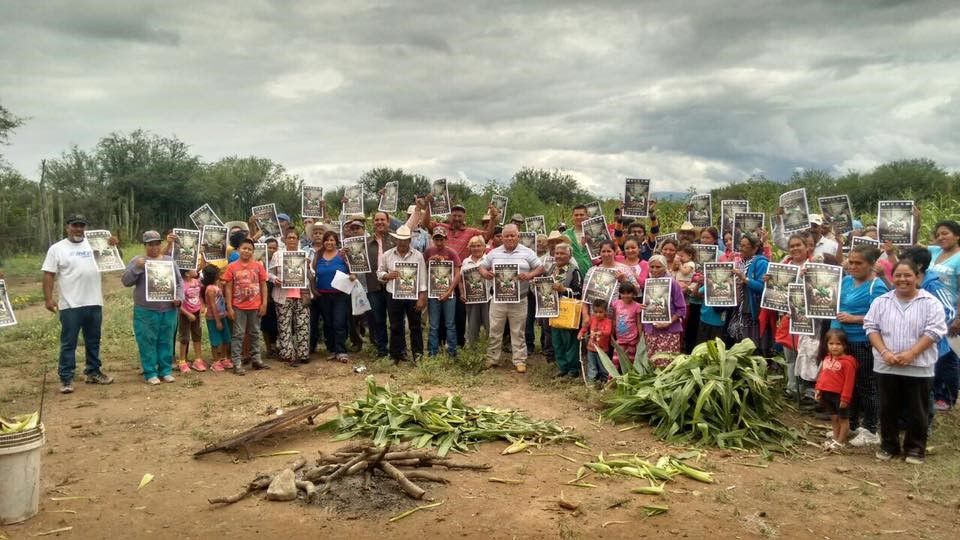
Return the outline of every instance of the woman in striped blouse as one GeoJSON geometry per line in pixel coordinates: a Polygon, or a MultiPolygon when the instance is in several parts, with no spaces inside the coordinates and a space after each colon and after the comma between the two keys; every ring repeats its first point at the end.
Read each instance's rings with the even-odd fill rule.
{"type": "Polygon", "coordinates": [[[943,308],[936,298],[919,287],[922,277],[918,266],[911,260],[902,260],[894,267],[893,278],[895,289],[877,298],[864,318],[863,327],[873,348],[873,369],[876,374],[880,400],[880,417],[881,449],[875,454],[878,459],[886,461],[903,452],[907,463],[922,464],[924,460],[928,427],[929,399],[937,356],[936,343],[945,337],[947,330],[943,308]],[[901,448],[898,423],[902,411],[906,421],[906,434],[901,448]]]}

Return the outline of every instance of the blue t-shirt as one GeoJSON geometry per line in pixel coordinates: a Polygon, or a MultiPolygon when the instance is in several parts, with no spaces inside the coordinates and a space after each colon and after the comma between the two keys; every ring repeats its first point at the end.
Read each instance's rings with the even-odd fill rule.
{"type": "MultiPolygon", "coordinates": [[[[715,310],[713,307],[703,304],[700,313],[700,320],[702,324],[714,327],[723,327],[725,324],[722,314],[715,310]]],[[[700,293],[704,294],[705,289],[702,285],[700,288],[700,293]]]]}
{"type": "Polygon", "coordinates": [[[929,269],[937,274],[941,282],[946,288],[950,290],[954,297],[960,296],[960,251],[939,264],[935,263],[943,250],[938,246],[929,246],[928,249],[931,255],[931,261],[929,269]]]}
{"type": "Polygon", "coordinates": [[[332,286],[332,280],[338,270],[343,273],[350,274],[349,269],[345,261],[339,254],[328,261],[323,257],[322,253],[317,253],[315,256],[317,260],[316,273],[316,287],[319,292],[342,292],[332,286]]]}
{"type": "MultiPolygon", "coordinates": [[[[867,281],[857,286],[852,276],[846,275],[841,282],[840,303],[839,311],[858,316],[866,315],[873,300],[890,291],[882,279],[876,278],[867,281]]],[[[868,341],[862,324],[843,324],[834,319],[831,323],[831,329],[841,329],[847,334],[849,342],[863,343],[868,341]]]]}

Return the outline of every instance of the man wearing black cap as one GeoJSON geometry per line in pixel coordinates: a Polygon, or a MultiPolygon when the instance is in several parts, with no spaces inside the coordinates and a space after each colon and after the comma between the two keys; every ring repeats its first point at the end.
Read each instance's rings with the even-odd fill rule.
{"type": "MultiPolygon", "coordinates": [[[[74,391],[73,382],[76,365],[76,350],[79,333],[83,333],[85,348],[85,370],[86,382],[92,384],[111,384],[113,379],[101,371],[100,347],[103,300],[101,286],[101,277],[94,258],[93,251],[85,236],[87,221],[83,215],[74,214],[67,219],[66,238],[50,246],[43,264],[43,289],[46,309],[53,313],[59,313],[61,328],[58,373],[61,383],[61,393],[67,394],[74,391]],[[53,301],[54,282],[58,285],[58,301],[53,301]]],[[[110,238],[111,245],[116,243],[116,239],[110,238]]]]}

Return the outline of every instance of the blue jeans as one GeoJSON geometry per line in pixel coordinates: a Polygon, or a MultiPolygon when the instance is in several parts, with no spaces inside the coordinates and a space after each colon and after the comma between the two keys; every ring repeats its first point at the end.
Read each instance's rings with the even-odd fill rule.
{"type": "Polygon", "coordinates": [[[367,297],[370,304],[371,309],[367,314],[367,323],[370,330],[372,343],[376,346],[378,356],[382,357],[388,355],[387,323],[387,302],[388,294],[383,288],[381,290],[367,293],[367,297]]]}
{"type": "Polygon", "coordinates": [[[177,327],[178,315],[178,309],[171,309],[164,311],[155,311],[134,305],[133,326],[141,363],[145,380],[155,377],[171,376],[174,338],[177,327]]]}
{"type": "Polygon", "coordinates": [[[955,404],[958,396],[958,385],[960,385],[960,361],[955,353],[952,350],[939,357],[935,366],[935,374],[933,388],[934,396],[935,400],[941,400],[947,402],[952,408],[955,404]]]}
{"type": "Polygon", "coordinates": [[[99,352],[101,336],[102,314],[102,306],[85,306],[76,308],[64,309],[59,311],[59,318],[61,323],[60,346],[58,365],[58,374],[62,383],[72,383],[76,367],[76,350],[79,334],[82,330],[85,347],[85,365],[84,374],[89,376],[101,372],[101,361],[99,352]]]}
{"type": "Polygon", "coordinates": [[[457,352],[456,325],[455,327],[456,298],[452,296],[446,300],[442,301],[438,299],[428,299],[429,321],[430,327],[428,339],[428,352],[430,356],[435,356],[439,351],[439,330],[442,322],[446,330],[446,339],[447,349],[450,356],[456,356],[457,352]]]}
{"type": "Polygon", "coordinates": [[[595,351],[587,351],[587,368],[586,373],[587,381],[595,381],[606,382],[608,378],[608,375],[600,361],[598,353],[595,351]]]}
{"type": "Polygon", "coordinates": [[[352,316],[352,310],[350,296],[344,293],[338,292],[334,293],[320,293],[319,298],[320,315],[323,321],[323,338],[328,354],[345,354],[348,328],[348,317],[352,316]]]}

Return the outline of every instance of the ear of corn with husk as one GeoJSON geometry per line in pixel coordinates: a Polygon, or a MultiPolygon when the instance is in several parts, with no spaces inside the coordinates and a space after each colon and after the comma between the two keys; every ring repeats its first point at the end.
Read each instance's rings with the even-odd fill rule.
{"type": "MultiPolygon", "coordinates": [[[[601,475],[618,475],[650,480],[652,487],[662,486],[665,482],[671,481],[678,475],[685,476],[704,483],[714,483],[712,474],[689,463],[677,456],[663,456],[653,463],[637,455],[617,455],[615,459],[608,459],[600,452],[595,461],[583,464],[585,469],[601,475]]],[[[578,473],[578,479],[584,475],[578,473]]]]}
{"type": "Polygon", "coordinates": [[[0,434],[9,434],[21,432],[36,428],[39,422],[39,412],[33,412],[35,413],[14,416],[11,420],[0,417],[0,434]]]}
{"type": "Polygon", "coordinates": [[[486,441],[503,440],[512,443],[503,453],[508,454],[520,452],[533,445],[549,442],[574,441],[578,438],[567,429],[553,422],[533,420],[514,410],[503,410],[486,407],[475,408],[467,406],[459,395],[438,396],[425,400],[416,392],[395,392],[386,387],[379,386],[372,377],[367,377],[367,395],[354,402],[342,407],[341,416],[322,425],[317,429],[338,431],[334,439],[339,441],[358,436],[371,436],[375,444],[384,445],[388,442],[412,441],[415,448],[436,447],[438,455],[445,456],[451,451],[468,451],[468,445],[486,441]]]}
{"type": "Polygon", "coordinates": [[[663,370],[650,370],[645,356],[638,354],[633,363],[621,363],[621,371],[600,351],[599,356],[616,381],[615,394],[606,400],[606,417],[615,420],[646,420],[651,425],[656,436],[672,444],[703,444],[740,449],[754,448],[763,451],[787,451],[799,437],[798,432],[785,426],[776,418],[782,409],[782,398],[768,380],[767,359],[753,354],[756,348],[751,340],[746,339],[727,350],[720,338],[699,344],[690,355],[677,355],[663,370]]]}

